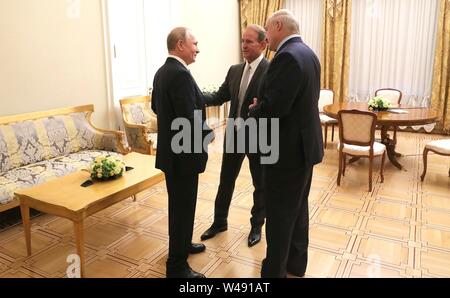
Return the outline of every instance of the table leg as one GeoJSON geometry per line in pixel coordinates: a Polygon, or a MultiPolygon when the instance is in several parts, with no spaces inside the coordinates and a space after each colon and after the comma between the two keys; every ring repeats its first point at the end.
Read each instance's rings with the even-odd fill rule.
{"type": "Polygon", "coordinates": [[[77,253],[80,259],[80,269],[81,277],[84,278],[85,276],[85,268],[84,247],[84,238],[83,221],[78,221],[80,222],[74,222],[75,236],[76,243],[77,253]]]}
{"type": "Polygon", "coordinates": [[[390,161],[394,166],[401,170],[403,169],[403,166],[397,161],[397,157],[402,155],[394,151],[395,150],[396,144],[395,140],[390,139],[388,134],[387,132],[389,127],[387,126],[382,126],[381,129],[381,140],[382,142],[386,147],[387,154],[390,161]]]}
{"type": "Polygon", "coordinates": [[[27,256],[31,256],[31,233],[30,214],[29,207],[23,204],[20,205],[20,206],[23,225],[25,236],[27,252],[27,256]]]}

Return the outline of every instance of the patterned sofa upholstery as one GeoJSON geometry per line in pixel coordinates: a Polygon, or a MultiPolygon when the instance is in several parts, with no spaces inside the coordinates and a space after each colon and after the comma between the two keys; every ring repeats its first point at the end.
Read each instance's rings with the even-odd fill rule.
{"type": "Polygon", "coordinates": [[[102,155],[116,155],[127,154],[130,150],[123,132],[103,130],[93,127],[91,120],[91,116],[94,109],[92,105],[12,116],[0,117],[0,212],[20,205],[13,193],[19,189],[27,188],[47,181],[88,167],[95,157],[102,155]]]}
{"type": "Polygon", "coordinates": [[[139,96],[137,97],[132,97],[120,100],[120,104],[122,113],[123,120],[127,138],[132,150],[136,152],[147,154],[155,154],[157,145],[157,118],[150,107],[150,103],[151,99],[150,96],[139,96]]]}

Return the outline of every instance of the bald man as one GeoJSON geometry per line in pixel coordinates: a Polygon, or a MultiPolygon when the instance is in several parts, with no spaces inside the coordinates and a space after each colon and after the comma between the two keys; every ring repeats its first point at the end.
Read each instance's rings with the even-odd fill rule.
{"type": "Polygon", "coordinates": [[[205,106],[203,96],[194,79],[187,68],[189,64],[194,63],[199,52],[196,38],[188,28],[180,27],[172,30],[168,36],[167,41],[169,56],[164,64],[156,73],[153,84],[152,103],[152,109],[157,114],[158,132],[156,163],[156,168],[161,169],[165,174],[169,203],[169,251],[166,269],[166,277],[181,278],[202,278],[206,276],[191,269],[187,261],[189,253],[199,253],[205,251],[205,246],[201,244],[192,244],[192,238],[198,187],[198,177],[205,169],[208,155],[203,145],[204,138],[212,132],[206,125],[205,106]],[[190,126],[189,131],[192,138],[188,145],[188,150],[180,153],[172,147],[172,139],[182,131],[170,128],[177,118],[188,119],[190,126]],[[193,131],[195,127],[205,127],[203,133],[199,134],[193,131]],[[201,148],[201,152],[197,153],[197,148],[201,148]]]}

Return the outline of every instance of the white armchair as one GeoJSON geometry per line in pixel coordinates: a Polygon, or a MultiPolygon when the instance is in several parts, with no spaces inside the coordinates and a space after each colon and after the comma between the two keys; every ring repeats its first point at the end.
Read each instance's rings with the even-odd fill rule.
{"type": "Polygon", "coordinates": [[[399,105],[402,97],[402,92],[399,90],[391,88],[383,88],[381,89],[376,90],[375,95],[376,96],[382,96],[390,101],[390,103],[394,106],[399,105]]]}
{"type": "MultiPolygon", "coordinates": [[[[375,96],[382,96],[390,101],[391,105],[394,107],[398,106],[400,104],[402,96],[402,92],[400,90],[391,88],[383,88],[375,91],[375,96]]],[[[397,127],[394,127],[393,130],[394,135],[393,136],[393,140],[396,141],[397,139],[397,127]]]]}
{"type": "Polygon", "coordinates": [[[326,89],[322,89],[320,92],[319,103],[318,102],[319,108],[319,113],[321,124],[324,128],[324,148],[326,148],[327,144],[328,126],[331,125],[332,129],[332,134],[331,139],[333,142],[334,138],[334,127],[338,124],[337,120],[328,116],[323,113],[323,107],[326,105],[333,104],[334,100],[334,92],[331,90],[326,89]]]}
{"type": "MultiPolygon", "coordinates": [[[[442,140],[437,140],[429,142],[425,147],[423,153],[423,159],[424,167],[423,172],[421,176],[421,181],[423,181],[425,177],[427,169],[427,162],[428,152],[431,151],[437,154],[446,156],[450,156],[450,139],[440,139],[442,140]]],[[[449,178],[450,176],[450,167],[449,169],[449,178]]]]}

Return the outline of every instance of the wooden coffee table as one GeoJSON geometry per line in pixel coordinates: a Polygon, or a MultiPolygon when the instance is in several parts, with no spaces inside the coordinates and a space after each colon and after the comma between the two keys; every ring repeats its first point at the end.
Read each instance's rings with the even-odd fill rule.
{"type": "Polygon", "coordinates": [[[164,174],[159,170],[154,167],[155,163],[155,156],[146,155],[134,152],[124,156],[125,165],[135,168],[124,173],[123,176],[115,180],[103,182],[96,182],[92,185],[88,187],[81,187],[82,183],[89,179],[89,173],[84,171],[76,172],[63,177],[52,180],[34,187],[15,192],[19,199],[25,235],[28,256],[31,256],[31,230],[29,209],[32,208],[50,214],[62,217],[71,220],[74,224],[77,253],[80,257],[81,277],[84,277],[85,272],[84,263],[84,244],[83,221],[89,216],[136,194],[164,180],[164,174]]]}

